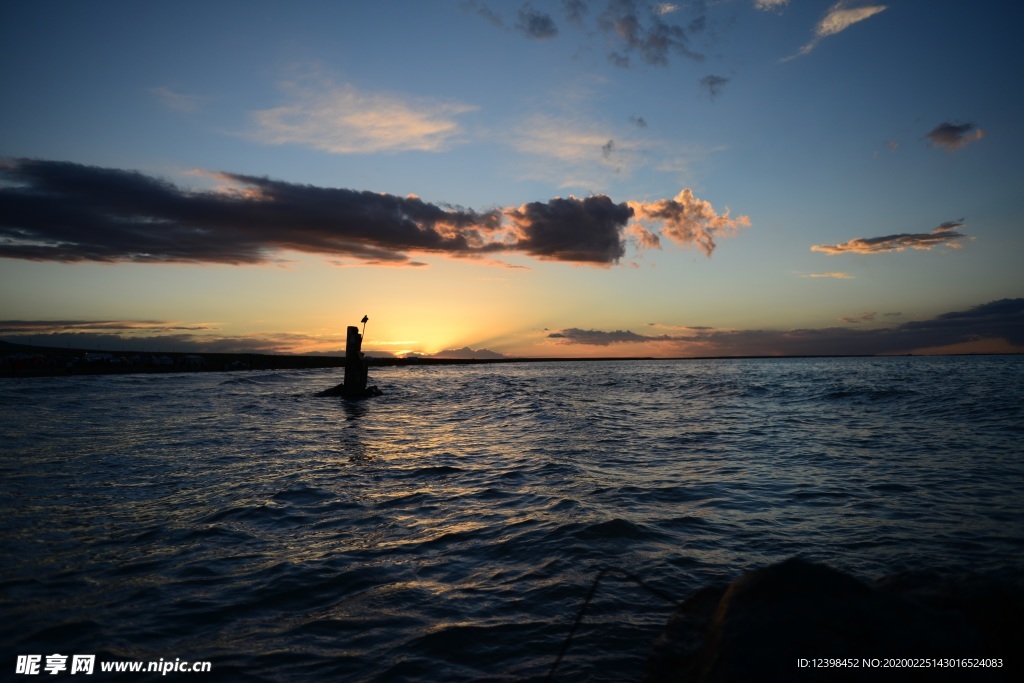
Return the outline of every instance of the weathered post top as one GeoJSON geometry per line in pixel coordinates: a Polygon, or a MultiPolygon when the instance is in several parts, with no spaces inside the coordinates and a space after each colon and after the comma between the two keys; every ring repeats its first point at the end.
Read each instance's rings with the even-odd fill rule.
{"type": "Polygon", "coordinates": [[[346,349],[346,358],[353,356],[361,359],[361,347],[362,337],[357,326],[348,326],[347,330],[346,349]]]}

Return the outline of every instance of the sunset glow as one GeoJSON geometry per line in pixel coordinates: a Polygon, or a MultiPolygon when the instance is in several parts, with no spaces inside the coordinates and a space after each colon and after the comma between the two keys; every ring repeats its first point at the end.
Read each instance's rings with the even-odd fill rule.
{"type": "Polygon", "coordinates": [[[57,13],[36,2],[12,5],[0,30],[3,48],[0,175],[0,340],[57,347],[285,353],[341,353],[347,326],[369,315],[364,352],[381,356],[541,357],[1024,352],[1023,232],[1019,229],[1023,96],[1004,82],[1024,65],[1019,42],[990,28],[1016,26],[1024,11],[1011,2],[978,8],[956,3],[880,4],[737,0],[723,3],[497,2],[402,3],[400,11],[370,3],[250,3],[242,16],[226,3],[68,3],[57,13]]]}

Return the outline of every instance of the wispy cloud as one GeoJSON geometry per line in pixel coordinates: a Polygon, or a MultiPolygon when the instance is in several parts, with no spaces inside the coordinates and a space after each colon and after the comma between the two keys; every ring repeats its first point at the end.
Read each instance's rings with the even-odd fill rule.
{"type": "Polygon", "coordinates": [[[779,10],[788,5],[789,0],[755,0],[754,5],[756,9],[763,11],[774,11],[779,10]]]}
{"type": "Polygon", "coordinates": [[[517,151],[534,159],[525,163],[523,173],[566,187],[600,188],[607,185],[611,178],[631,175],[645,160],[645,149],[658,146],[653,142],[645,139],[635,122],[628,128],[616,127],[590,120],[584,114],[563,116],[545,115],[530,116],[511,128],[506,140],[517,151]]]}
{"type": "MultiPolygon", "coordinates": [[[[906,322],[892,327],[829,327],[813,329],[771,330],[736,330],[705,328],[690,328],[673,334],[643,335],[624,329],[609,331],[568,328],[549,333],[548,337],[554,344],[606,347],[615,345],[644,344],[656,349],[660,355],[748,356],[755,355],[830,355],[893,354],[913,352],[1020,352],[1024,351],[1024,298],[994,301],[965,310],[946,313],[927,320],[906,322]]],[[[873,313],[864,313],[849,322],[862,322],[875,318],[873,313]]]]}
{"type": "Polygon", "coordinates": [[[164,106],[170,109],[182,112],[193,112],[197,111],[201,108],[203,103],[207,98],[200,96],[192,95],[176,92],[166,87],[150,88],[150,93],[156,96],[157,100],[164,106]]]}
{"type": "Polygon", "coordinates": [[[437,151],[447,149],[460,139],[464,129],[455,117],[478,109],[472,105],[426,98],[402,97],[391,94],[361,92],[351,85],[338,85],[328,81],[319,81],[315,83],[291,83],[286,85],[287,102],[281,106],[253,112],[254,127],[247,136],[261,143],[274,145],[295,144],[337,154],[416,151],[437,151]]]}
{"type": "Polygon", "coordinates": [[[613,64],[624,67],[632,66],[632,55],[638,55],[644,63],[652,65],[667,65],[672,54],[682,56],[701,62],[704,56],[690,48],[690,34],[698,32],[703,28],[706,18],[700,13],[686,25],[666,22],[664,17],[675,12],[679,8],[662,2],[649,8],[646,14],[640,10],[640,5],[634,0],[610,0],[607,7],[598,17],[598,27],[615,41],[621,51],[613,51],[608,55],[613,64]]]}
{"type": "Polygon", "coordinates": [[[957,230],[964,226],[963,221],[949,221],[938,226],[928,233],[910,234],[906,233],[870,238],[856,238],[844,243],[833,245],[813,245],[810,250],[833,255],[848,253],[867,254],[900,251],[910,248],[918,250],[928,250],[942,246],[958,249],[962,246],[960,241],[968,237],[957,230]]]}
{"type": "Polygon", "coordinates": [[[943,122],[928,132],[925,136],[933,146],[941,147],[951,150],[959,149],[980,140],[985,136],[985,132],[971,123],[956,124],[948,122],[943,122]]]}
{"type": "Polygon", "coordinates": [[[263,177],[226,173],[213,174],[223,185],[208,191],[191,191],[137,172],[52,161],[20,159],[0,162],[0,207],[0,258],[63,262],[96,262],[266,264],[288,251],[323,255],[337,264],[346,258],[362,264],[424,265],[409,258],[410,253],[489,259],[498,253],[522,253],[536,258],[605,266],[615,264],[624,254],[627,237],[641,250],[659,243],[653,231],[626,229],[633,218],[661,227],[661,234],[680,244],[695,244],[710,256],[717,238],[750,223],[747,217],[732,219],[685,189],[673,200],[616,203],[605,195],[561,198],[480,212],[429,203],[417,197],[295,184],[263,177]]]}
{"type": "Polygon", "coordinates": [[[854,276],[841,272],[828,272],[826,273],[814,273],[803,275],[803,277],[816,278],[850,279],[854,279],[854,276]]]}
{"type": "Polygon", "coordinates": [[[711,100],[716,100],[724,87],[730,80],[730,78],[711,74],[700,79],[700,85],[707,93],[711,100]]]}
{"type": "Polygon", "coordinates": [[[537,39],[547,39],[552,38],[558,35],[558,29],[552,17],[545,13],[534,10],[530,4],[526,3],[519,11],[518,16],[519,20],[517,24],[517,28],[529,37],[537,39]]]}
{"type": "Polygon", "coordinates": [[[786,58],[784,61],[808,54],[825,38],[838,34],[853,25],[869,18],[887,9],[887,6],[879,5],[854,7],[848,8],[849,3],[842,0],[830,8],[826,14],[819,22],[815,28],[812,40],[801,48],[797,54],[786,58]]]}
{"type": "Polygon", "coordinates": [[[130,331],[136,333],[164,333],[172,331],[200,331],[218,329],[206,324],[198,324],[188,325],[171,321],[133,320],[87,320],[65,319],[63,320],[0,320],[0,334],[46,334],[60,332],[130,331]]]}
{"type": "Polygon", "coordinates": [[[838,321],[850,324],[854,324],[866,322],[873,322],[877,316],[877,312],[863,312],[856,315],[840,317],[838,321]]]}
{"type": "Polygon", "coordinates": [[[568,21],[575,24],[582,26],[585,17],[587,13],[587,3],[583,0],[562,0],[562,7],[568,21]]]}
{"type": "Polygon", "coordinates": [[[167,332],[145,327],[105,327],[101,324],[81,320],[77,326],[56,326],[57,321],[14,321],[31,323],[31,329],[10,328],[9,321],[0,321],[0,337],[10,342],[58,348],[91,349],[148,353],[303,353],[332,346],[340,355],[343,342],[341,333],[334,338],[292,333],[271,333],[247,335],[229,335],[206,332],[195,333],[187,330],[206,328],[166,328],[170,330],[184,329],[180,332],[167,332]]]}
{"type": "Polygon", "coordinates": [[[475,0],[463,0],[459,5],[464,11],[476,13],[497,28],[505,28],[505,23],[501,15],[487,5],[479,3],[475,0]]]}

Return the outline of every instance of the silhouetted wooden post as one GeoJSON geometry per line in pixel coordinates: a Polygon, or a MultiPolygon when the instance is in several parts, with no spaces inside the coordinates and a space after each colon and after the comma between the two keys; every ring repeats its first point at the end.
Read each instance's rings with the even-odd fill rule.
{"type": "MultiPolygon", "coordinates": [[[[318,396],[340,396],[352,399],[358,399],[381,395],[383,393],[375,386],[367,387],[369,361],[364,359],[361,348],[363,337],[356,326],[347,326],[347,333],[344,370],[344,382],[332,388],[317,393],[318,396]]],[[[362,321],[365,327],[366,319],[365,315],[362,321]]]]}
{"type": "Polygon", "coordinates": [[[365,395],[368,373],[368,363],[363,360],[361,349],[362,336],[356,326],[347,326],[346,356],[344,378],[344,394],[350,396],[365,395]]]}

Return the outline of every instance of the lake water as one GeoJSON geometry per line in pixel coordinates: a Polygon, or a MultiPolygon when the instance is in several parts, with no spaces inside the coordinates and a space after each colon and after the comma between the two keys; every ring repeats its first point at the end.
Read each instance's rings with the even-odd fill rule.
{"type": "MultiPolygon", "coordinates": [[[[899,570],[935,567],[1019,576],[1024,559],[1024,356],[536,363],[370,369],[384,396],[360,402],[311,395],[341,381],[338,370],[0,379],[0,534],[0,635],[6,668],[21,654],[94,653],[101,659],[212,661],[214,675],[183,675],[187,679],[256,681],[543,680],[600,569],[614,566],[681,600],[698,587],[799,553],[869,579],[899,570]]],[[[649,648],[673,607],[623,575],[610,574],[599,584],[585,619],[557,672],[557,680],[630,680],[638,677],[649,648]]]]}

